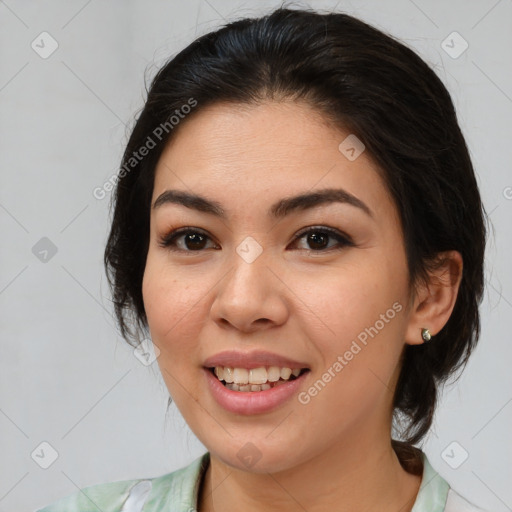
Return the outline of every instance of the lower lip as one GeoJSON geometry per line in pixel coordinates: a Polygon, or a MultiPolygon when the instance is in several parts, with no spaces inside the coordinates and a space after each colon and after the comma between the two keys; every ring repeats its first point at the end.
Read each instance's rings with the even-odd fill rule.
{"type": "Polygon", "coordinates": [[[269,412],[277,408],[298,393],[300,387],[302,386],[305,376],[309,371],[305,372],[295,379],[279,385],[268,390],[243,392],[231,390],[225,387],[213,373],[208,369],[204,368],[208,385],[213,396],[219,405],[228,411],[233,413],[247,415],[257,414],[269,412]]]}

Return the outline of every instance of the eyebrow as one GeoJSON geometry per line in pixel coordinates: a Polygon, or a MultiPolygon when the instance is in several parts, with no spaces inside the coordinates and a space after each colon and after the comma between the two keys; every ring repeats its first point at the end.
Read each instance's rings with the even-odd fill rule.
{"type": "MultiPolygon", "coordinates": [[[[289,215],[294,212],[307,210],[322,205],[337,203],[341,203],[350,205],[360,209],[373,218],[372,210],[362,201],[345,190],[341,189],[328,188],[318,191],[305,193],[295,196],[282,199],[273,204],[268,211],[268,215],[276,219],[279,219],[289,215]]],[[[226,220],[226,213],[220,203],[192,193],[176,190],[165,190],[154,202],[152,208],[156,209],[167,203],[182,205],[188,208],[213,215],[226,220]]]]}

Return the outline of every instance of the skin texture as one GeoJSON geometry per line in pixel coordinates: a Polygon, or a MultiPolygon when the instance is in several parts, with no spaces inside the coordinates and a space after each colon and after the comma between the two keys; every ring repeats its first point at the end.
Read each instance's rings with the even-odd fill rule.
{"type": "Polygon", "coordinates": [[[428,286],[420,286],[415,297],[410,297],[404,243],[397,210],[367,151],[351,162],[337,148],[349,134],[331,126],[305,103],[265,102],[258,105],[215,104],[198,111],[182,122],[160,158],[156,171],[152,203],[167,188],[193,192],[219,202],[229,215],[225,221],[181,205],[165,204],[151,212],[150,243],[143,282],[143,297],[152,339],[161,352],[157,360],[170,394],[193,432],[212,454],[199,497],[199,512],[214,510],[296,510],[407,511],[412,508],[421,480],[403,470],[390,444],[393,391],[398,377],[400,356],[405,344],[421,344],[421,327],[428,327],[434,336],[447,321],[455,303],[462,265],[459,253],[449,252],[450,259],[428,286]],[[307,363],[311,370],[303,387],[306,391],[351,345],[358,335],[377,321],[397,302],[403,307],[322,390],[305,405],[294,398],[270,413],[246,416],[225,412],[213,399],[206,384],[202,361],[220,351],[263,349],[307,363]],[[352,205],[335,203],[297,212],[277,221],[267,216],[267,208],[280,199],[329,187],[345,189],[371,208],[372,217],[352,205]],[[176,251],[159,246],[158,239],[183,226],[197,229],[209,236],[198,251],[183,235],[176,242],[176,251]],[[355,245],[343,247],[332,236],[316,245],[306,235],[296,241],[293,236],[308,226],[330,227],[348,235],[355,245]],[[235,248],[248,236],[255,238],[264,251],[250,265],[240,257],[235,248]],[[262,458],[249,469],[236,455],[247,442],[255,444],[262,458]]]}

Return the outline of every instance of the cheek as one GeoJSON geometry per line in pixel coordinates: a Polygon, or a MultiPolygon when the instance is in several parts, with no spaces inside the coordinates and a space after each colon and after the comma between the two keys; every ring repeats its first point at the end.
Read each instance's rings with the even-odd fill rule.
{"type": "MultiPolygon", "coordinates": [[[[304,292],[305,302],[315,314],[314,321],[304,324],[305,331],[321,353],[322,366],[319,370],[321,380],[330,383],[325,386],[331,391],[319,393],[322,397],[317,403],[325,401],[323,405],[328,406],[330,400],[342,407],[357,403],[363,407],[382,396],[387,395],[403,346],[406,281],[403,273],[393,268],[397,263],[376,258],[374,264],[361,258],[360,263],[355,263],[348,269],[332,274],[340,277],[323,282],[309,283],[304,292]]],[[[323,389],[320,382],[317,387],[323,389]]]]}
{"type": "MultiPolygon", "coordinates": [[[[359,262],[330,271],[328,275],[323,276],[319,274],[301,278],[302,300],[315,315],[311,320],[318,327],[314,330],[320,334],[319,328],[327,335],[334,350],[342,349],[347,340],[352,340],[379,321],[378,328],[382,323],[380,319],[381,315],[385,315],[384,320],[395,319],[397,311],[393,307],[394,303],[402,300],[403,288],[401,284],[390,276],[390,269],[378,264],[372,266],[368,260],[361,257],[359,262]],[[340,344],[332,343],[335,339],[340,339],[340,344]]],[[[389,330],[390,325],[397,322],[385,322],[385,330],[389,330]]]]}
{"type": "Polygon", "coordinates": [[[192,345],[202,325],[200,319],[204,312],[206,295],[209,288],[208,283],[196,277],[189,280],[175,278],[178,272],[170,270],[152,258],[148,258],[142,285],[144,305],[153,341],[163,352],[184,354],[188,348],[193,349],[192,345]]]}
{"type": "Polygon", "coordinates": [[[204,301],[200,301],[209,287],[201,287],[201,280],[197,280],[192,284],[176,278],[176,272],[169,271],[165,264],[148,257],[142,285],[143,300],[152,341],[160,351],[157,362],[171,397],[180,410],[188,415],[193,409],[195,401],[199,396],[199,392],[196,372],[199,364],[198,357],[197,342],[202,325],[201,318],[204,301]]]}

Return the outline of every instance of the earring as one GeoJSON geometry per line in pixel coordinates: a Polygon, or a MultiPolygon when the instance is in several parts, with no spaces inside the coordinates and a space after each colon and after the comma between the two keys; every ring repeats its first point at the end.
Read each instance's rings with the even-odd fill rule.
{"type": "Polygon", "coordinates": [[[428,329],[424,328],[422,328],[421,331],[421,335],[424,342],[427,342],[431,340],[431,335],[428,329]]]}

